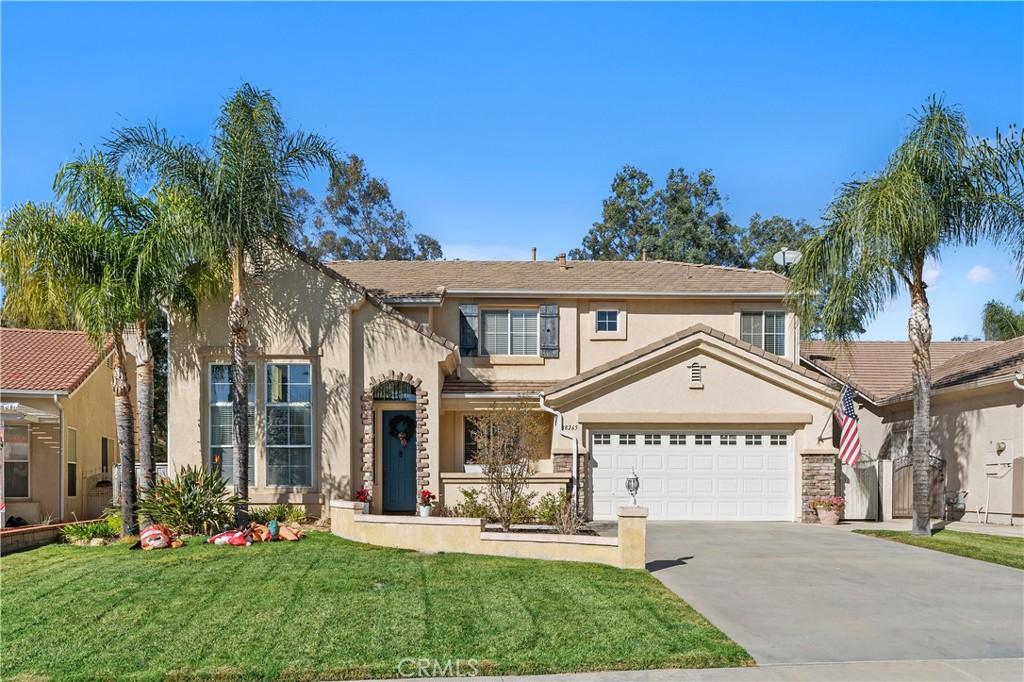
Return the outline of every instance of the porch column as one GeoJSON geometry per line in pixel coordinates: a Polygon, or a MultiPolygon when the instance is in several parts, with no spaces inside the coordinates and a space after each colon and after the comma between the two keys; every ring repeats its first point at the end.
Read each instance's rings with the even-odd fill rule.
{"type": "Polygon", "coordinates": [[[813,523],[818,522],[816,512],[810,508],[810,502],[813,497],[836,496],[837,476],[837,460],[835,451],[811,450],[801,452],[801,521],[805,523],[813,523]]]}

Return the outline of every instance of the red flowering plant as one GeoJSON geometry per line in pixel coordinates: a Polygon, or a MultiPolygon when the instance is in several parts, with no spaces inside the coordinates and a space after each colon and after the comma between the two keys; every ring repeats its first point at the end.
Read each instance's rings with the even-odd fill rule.
{"type": "Polygon", "coordinates": [[[841,513],[845,507],[845,498],[841,496],[825,496],[823,497],[815,497],[809,503],[811,508],[816,510],[820,509],[840,512],[841,513]]]}
{"type": "Polygon", "coordinates": [[[420,491],[419,496],[420,500],[419,505],[422,506],[432,506],[433,501],[436,500],[436,495],[429,490],[423,489],[425,490],[420,491]]]}
{"type": "Polygon", "coordinates": [[[356,501],[366,503],[370,501],[370,492],[367,488],[362,488],[357,491],[356,496],[356,501]]]}

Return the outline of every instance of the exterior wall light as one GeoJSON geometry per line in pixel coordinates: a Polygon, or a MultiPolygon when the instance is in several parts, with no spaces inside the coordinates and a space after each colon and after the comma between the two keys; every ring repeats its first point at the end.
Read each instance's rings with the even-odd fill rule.
{"type": "Polygon", "coordinates": [[[634,468],[630,476],[625,480],[625,485],[627,492],[631,495],[633,502],[633,506],[637,506],[636,497],[640,487],[640,482],[634,468]]]}

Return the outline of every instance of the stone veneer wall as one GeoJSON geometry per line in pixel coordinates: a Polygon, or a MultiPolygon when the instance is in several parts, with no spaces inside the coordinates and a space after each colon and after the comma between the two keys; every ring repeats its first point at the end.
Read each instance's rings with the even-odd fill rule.
{"type": "Polygon", "coordinates": [[[416,475],[417,485],[420,490],[425,489],[429,484],[430,473],[427,446],[429,431],[427,424],[429,399],[428,392],[421,387],[422,381],[408,374],[392,371],[387,374],[371,378],[369,387],[361,394],[361,417],[363,432],[361,439],[363,486],[372,492],[374,484],[375,460],[374,454],[375,440],[373,388],[378,384],[388,381],[399,381],[408,383],[414,387],[416,396],[415,419],[416,429],[416,475]]]}
{"type": "MultiPolygon", "coordinates": [[[[578,454],[578,468],[577,495],[577,509],[580,514],[585,514],[587,507],[587,486],[585,485],[587,478],[587,454],[582,452],[578,454]]],[[[572,473],[572,453],[552,453],[552,469],[554,473],[572,473]]]]}
{"type": "Polygon", "coordinates": [[[815,497],[836,495],[837,483],[837,459],[835,454],[815,453],[809,453],[801,455],[801,490],[802,512],[801,521],[805,523],[817,523],[817,514],[809,505],[811,499],[815,497]]]}

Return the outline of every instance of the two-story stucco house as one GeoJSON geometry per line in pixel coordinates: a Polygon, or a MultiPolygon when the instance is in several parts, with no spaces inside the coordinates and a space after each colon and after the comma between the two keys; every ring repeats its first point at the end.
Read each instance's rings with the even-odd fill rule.
{"type": "MultiPolygon", "coordinates": [[[[251,496],[254,502],[284,501],[305,504],[316,515],[331,499],[349,499],[363,485],[372,491],[373,512],[413,511],[417,490],[434,490],[448,507],[461,502],[461,488],[483,487],[468,416],[509,400],[529,400],[550,430],[550,450],[537,464],[532,486],[538,491],[562,488],[571,491],[594,519],[613,518],[616,507],[628,500],[623,481],[634,469],[642,482],[639,498],[655,519],[727,519],[800,520],[804,495],[814,491],[815,466],[833,466],[829,419],[838,393],[832,380],[799,364],[799,322],[782,304],[787,279],[771,272],[654,261],[621,262],[537,261],[515,262],[421,261],[318,262],[284,244],[272,250],[260,274],[247,279],[251,319],[251,496]]],[[[231,472],[231,445],[226,294],[202,307],[197,323],[172,319],[169,416],[171,466],[206,464],[231,472]]]]}

